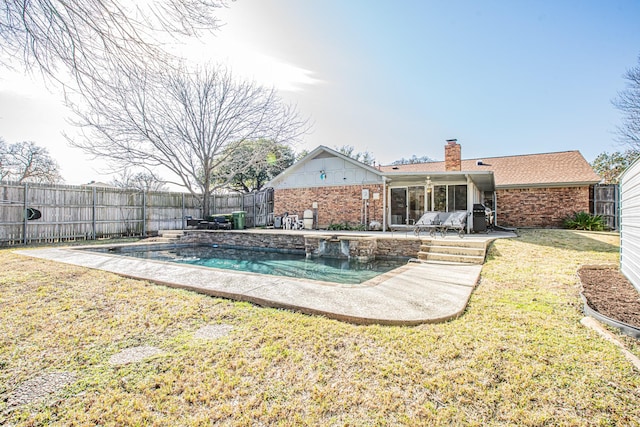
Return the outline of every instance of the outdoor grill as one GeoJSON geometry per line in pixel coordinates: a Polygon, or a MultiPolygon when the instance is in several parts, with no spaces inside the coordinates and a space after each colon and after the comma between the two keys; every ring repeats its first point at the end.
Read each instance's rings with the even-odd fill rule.
{"type": "Polygon", "coordinates": [[[472,218],[473,216],[473,232],[478,233],[483,232],[487,232],[487,218],[486,209],[484,205],[480,204],[474,204],[473,207],[472,218]]]}

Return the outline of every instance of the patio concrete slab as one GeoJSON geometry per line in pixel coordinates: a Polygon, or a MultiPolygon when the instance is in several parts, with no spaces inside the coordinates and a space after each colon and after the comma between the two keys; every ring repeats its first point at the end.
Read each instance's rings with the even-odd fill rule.
{"type": "Polygon", "coordinates": [[[186,289],[214,296],[252,302],[264,306],[290,309],[309,314],[317,314],[332,318],[359,324],[412,325],[439,322],[454,318],[463,313],[481,272],[481,265],[410,263],[384,275],[358,285],[347,285],[237,272],[112,255],[69,248],[19,249],[18,254],[107,271],[133,278],[148,280],[168,286],[186,289]]]}

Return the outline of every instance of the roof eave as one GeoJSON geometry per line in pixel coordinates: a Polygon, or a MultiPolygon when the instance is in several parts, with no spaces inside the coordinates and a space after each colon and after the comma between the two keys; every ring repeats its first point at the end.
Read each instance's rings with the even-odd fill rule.
{"type": "Polygon", "coordinates": [[[571,182],[542,183],[511,184],[496,184],[496,190],[501,189],[507,189],[530,188],[550,188],[573,187],[580,187],[594,185],[598,184],[601,181],[575,181],[571,182]]]}
{"type": "Polygon", "coordinates": [[[409,171],[405,172],[399,171],[395,171],[393,172],[381,172],[382,175],[396,176],[400,175],[415,176],[423,176],[427,175],[432,176],[437,176],[441,175],[443,176],[466,175],[474,175],[489,174],[493,175],[495,173],[492,171],[409,171]]]}

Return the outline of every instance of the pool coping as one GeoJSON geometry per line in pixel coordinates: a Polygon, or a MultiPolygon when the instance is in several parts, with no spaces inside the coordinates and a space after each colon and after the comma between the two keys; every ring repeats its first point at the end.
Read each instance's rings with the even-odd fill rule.
{"type": "Polygon", "coordinates": [[[358,324],[411,325],[442,322],[458,317],[463,313],[481,272],[482,265],[419,263],[411,263],[369,281],[358,285],[346,285],[248,273],[242,273],[203,267],[148,260],[86,251],[78,251],[79,247],[16,250],[18,254],[105,271],[136,279],[146,280],[166,286],[193,291],[211,296],[250,302],[261,306],[292,310],[358,324]]]}

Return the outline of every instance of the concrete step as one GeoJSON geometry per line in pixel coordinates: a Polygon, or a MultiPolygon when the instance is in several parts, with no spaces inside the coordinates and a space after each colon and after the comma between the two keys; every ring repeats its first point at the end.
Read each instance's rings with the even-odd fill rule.
{"type": "Polygon", "coordinates": [[[475,264],[480,265],[484,263],[485,256],[462,255],[456,254],[439,253],[425,252],[419,252],[418,257],[421,261],[432,262],[445,262],[454,263],[475,264]]]}
{"type": "Polygon", "coordinates": [[[459,239],[422,239],[420,250],[417,257],[421,260],[427,262],[447,262],[473,264],[483,264],[485,259],[486,251],[486,243],[482,241],[459,239]]]}
{"type": "Polygon", "coordinates": [[[421,245],[420,250],[421,253],[443,253],[452,255],[456,255],[479,256],[484,257],[485,253],[485,247],[467,247],[459,246],[421,245]]]}
{"type": "Polygon", "coordinates": [[[426,239],[422,238],[422,245],[448,246],[455,247],[464,247],[485,248],[487,242],[480,240],[474,240],[461,238],[449,239],[426,239]]]}

